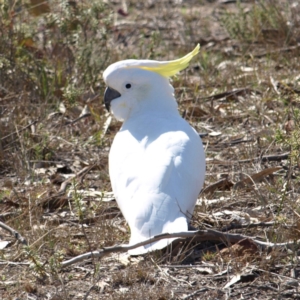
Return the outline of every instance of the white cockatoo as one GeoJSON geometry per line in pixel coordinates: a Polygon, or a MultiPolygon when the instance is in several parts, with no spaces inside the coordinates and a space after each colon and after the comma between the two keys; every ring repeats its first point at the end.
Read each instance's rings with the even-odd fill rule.
{"type": "MultiPolygon", "coordinates": [[[[203,185],[205,174],[205,156],[203,146],[198,133],[179,115],[177,102],[174,97],[174,88],[170,85],[169,78],[187,67],[190,61],[199,51],[200,46],[198,45],[193,51],[180,59],[169,61],[139,60],[124,60],[112,64],[103,72],[103,77],[107,86],[104,97],[105,106],[119,120],[123,122],[122,127],[115,137],[110,150],[109,159],[109,172],[113,191],[119,206],[131,230],[130,244],[134,244],[145,240],[162,233],[172,233],[188,230],[188,224],[192,215],[198,195],[203,185]]],[[[136,255],[163,248],[169,244],[175,239],[164,239],[142,247],[131,250],[129,254],[136,255]]]]}

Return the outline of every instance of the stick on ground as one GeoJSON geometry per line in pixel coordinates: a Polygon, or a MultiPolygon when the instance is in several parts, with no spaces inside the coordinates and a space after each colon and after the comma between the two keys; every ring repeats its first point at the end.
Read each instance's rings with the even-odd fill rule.
{"type": "Polygon", "coordinates": [[[204,241],[220,241],[225,243],[234,244],[240,241],[245,239],[249,239],[259,246],[264,249],[269,248],[291,247],[295,245],[295,241],[283,243],[277,243],[265,242],[255,239],[251,237],[238,234],[223,233],[215,230],[207,229],[208,230],[188,231],[181,232],[175,233],[165,233],[158,235],[139,243],[133,245],[129,245],[125,244],[111,247],[106,247],[98,251],[88,252],[61,263],[62,268],[69,266],[73,264],[93,257],[101,259],[103,257],[111,253],[119,253],[126,252],[133,249],[155,242],[162,239],[171,238],[181,238],[185,239],[190,238],[194,238],[197,242],[204,241]]]}
{"type": "Polygon", "coordinates": [[[24,245],[26,245],[27,247],[28,244],[25,238],[22,237],[20,233],[15,230],[2,222],[0,222],[0,227],[7,231],[12,235],[20,242],[24,245]]]}

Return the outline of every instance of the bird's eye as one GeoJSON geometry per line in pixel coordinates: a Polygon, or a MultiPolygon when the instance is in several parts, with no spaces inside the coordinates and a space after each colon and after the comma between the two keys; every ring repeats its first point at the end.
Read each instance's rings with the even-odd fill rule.
{"type": "Polygon", "coordinates": [[[124,86],[128,89],[132,88],[131,87],[131,83],[130,85],[129,83],[124,86]]]}

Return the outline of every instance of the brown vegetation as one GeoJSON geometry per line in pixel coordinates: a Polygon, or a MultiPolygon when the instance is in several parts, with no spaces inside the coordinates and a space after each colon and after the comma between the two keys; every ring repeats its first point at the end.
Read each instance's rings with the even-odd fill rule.
{"type": "Polygon", "coordinates": [[[124,1],[66,1],[18,0],[0,2],[0,221],[16,231],[0,230],[0,299],[281,299],[299,299],[300,185],[299,181],[300,117],[300,6],[297,1],[264,0],[256,1],[124,1]],[[96,257],[62,268],[60,263],[83,253],[129,242],[129,229],[112,196],[107,166],[109,147],[120,125],[105,112],[102,97],[105,88],[100,74],[112,62],[127,58],[174,59],[192,50],[199,41],[202,48],[188,70],[172,79],[181,113],[203,136],[207,159],[207,178],[194,213],[192,226],[203,231],[211,229],[247,237],[235,243],[227,239],[200,241],[195,238],[176,243],[174,249],[131,258],[119,253],[110,254],[100,260],[96,257]],[[254,241],[266,242],[280,247],[263,247],[254,241]]]}

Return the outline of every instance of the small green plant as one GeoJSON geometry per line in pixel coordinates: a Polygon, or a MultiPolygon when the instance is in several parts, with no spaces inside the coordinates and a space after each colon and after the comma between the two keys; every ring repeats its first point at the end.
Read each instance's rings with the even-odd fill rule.
{"type": "Polygon", "coordinates": [[[83,201],[83,197],[82,193],[78,190],[78,186],[77,188],[78,183],[76,183],[75,178],[72,182],[72,186],[73,198],[75,204],[76,212],[81,223],[83,221],[87,211],[85,204],[83,201]]]}
{"type": "Polygon", "coordinates": [[[216,255],[217,254],[209,251],[207,251],[203,254],[202,259],[205,261],[212,261],[215,257],[216,255]]]}
{"type": "Polygon", "coordinates": [[[40,276],[44,276],[46,273],[45,265],[44,264],[38,252],[28,246],[23,248],[27,256],[31,261],[31,268],[33,268],[35,272],[37,272],[40,276]]]}
{"type": "Polygon", "coordinates": [[[79,97],[82,93],[83,92],[82,89],[76,87],[74,84],[71,83],[69,84],[63,88],[63,96],[68,102],[69,106],[75,106],[79,97]]]}
{"type": "Polygon", "coordinates": [[[7,190],[1,190],[0,193],[0,204],[1,202],[4,198],[9,197],[9,196],[11,192],[8,188],[7,190]]]}

